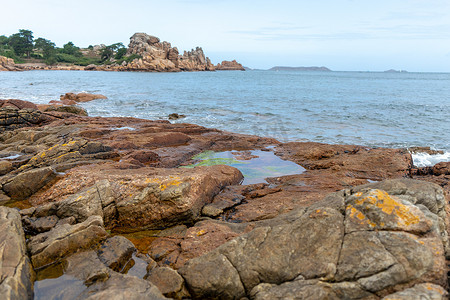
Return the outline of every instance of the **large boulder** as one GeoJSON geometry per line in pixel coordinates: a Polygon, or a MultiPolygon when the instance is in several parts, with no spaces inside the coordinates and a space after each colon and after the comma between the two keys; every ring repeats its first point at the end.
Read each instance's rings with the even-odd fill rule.
{"type": "Polygon", "coordinates": [[[385,191],[369,186],[339,192],[306,209],[298,209],[286,215],[258,223],[255,229],[230,241],[205,255],[190,260],[179,270],[194,298],[217,298],[230,299],[248,296],[257,299],[284,299],[293,297],[297,299],[320,298],[341,299],[378,298],[420,283],[435,284],[445,288],[447,284],[444,245],[437,216],[428,207],[439,207],[440,203],[431,203],[430,199],[439,202],[442,191],[433,184],[407,180],[393,180],[377,184],[399,195],[390,195],[385,191]],[[420,184],[426,195],[417,193],[420,184]],[[403,187],[395,191],[394,186],[403,187]]]}
{"type": "MultiPolygon", "coordinates": [[[[426,214],[428,219],[432,220],[432,229],[440,235],[447,259],[450,259],[450,247],[446,225],[446,204],[444,192],[439,185],[422,181],[408,179],[387,180],[359,186],[352,189],[355,194],[366,189],[379,189],[385,191],[390,195],[396,196],[402,202],[406,201],[405,205],[412,204],[416,206],[425,214],[426,214]]],[[[420,225],[418,223],[412,223],[404,222],[404,225],[411,227],[420,225]]],[[[398,214],[403,212],[394,209],[393,212],[398,214]]],[[[405,215],[406,217],[410,215],[405,215]]]]}
{"type": "Polygon", "coordinates": [[[58,261],[62,258],[82,249],[85,249],[97,244],[101,241],[105,239],[108,235],[104,228],[102,219],[98,216],[91,216],[84,222],[74,225],[66,224],[54,227],[51,231],[39,234],[30,238],[27,244],[31,256],[31,260],[34,268],[39,268],[58,261]]]}
{"type": "Polygon", "coordinates": [[[24,234],[22,227],[21,218],[17,210],[0,206],[0,294],[3,299],[33,299],[33,279],[34,275],[27,253],[24,234]]]}
{"type": "Polygon", "coordinates": [[[118,169],[112,164],[104,164],[100,166],[87,166],[76,168],[69,172],[46,192],[45,199],[57,201],[57,215],[61,218],[73,216],[79,221],[83,221],[94,214],[103,218],[108,229],[116,224],[129,230],[134,230],[167,227],[174,225],[180,222],[191,222],[200,216],[200,212],[204,205],[211,202],[213,197],[228,185],[238,184],[244,178],[238,169],[225,165],[190,169],[168,169],[158,168],[118,169]]]}

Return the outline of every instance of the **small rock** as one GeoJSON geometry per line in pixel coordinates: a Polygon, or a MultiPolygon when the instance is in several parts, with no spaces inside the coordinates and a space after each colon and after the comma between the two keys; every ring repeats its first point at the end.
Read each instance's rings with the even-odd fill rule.
{"type": "Polygon", "coordinates": [[[7,194],[6,196],[3,191],[0,191],[0,205],[2,205],[10,201],[11,200],[9,196],[8,198],[7,194]]]}
{"type": "Polygon", "coordinates": [[[168,267],[156,267],[150,271],[146,278],[149,281],[158,287],[162,294],[168,297],[176,299],[181,299],[190,296],[186,289],[184,285],[184,280],[178,273],[178,272],[168,267]]]}
{"type": "Polygon", "coordinates": [[[6,160],[0,160],[0,176],[4,175],[8,173],[13,169],[13,165],[10,161],[6,160]]]}
{"type": "Polygon", "coordinates": [[[177,120],[183,118],[187,117],[186,116],[182,114],[172,113],[173,114],[169,114],[168,118],[170,119],[168,120],[177,120]]]}
{"type": "Polygon", "coordinates": [[[103,95],[99,94],[81,93],[76,94],[72,93],[66,93],[65,95],[61,95],[60,98],[61,101],[67,100],[71,100],[77,102],[86,102],[98,99],[107,99],[107,97],[103,95]]]}
{"type": "Polygon", "coordinates": [[[211,204],[208,204],[204,206],[202,210],[202,215],[209,217],[213,217],[213,218],[218,216],[223,213],[223,210],[219,208],[218,208],[211,204]]]}
{"type": "Polygon", "coordinates": [[[28,222],[26,220],[22,223],[27,224],[26,228],[27,232],[35,233],[39,233],[46,232],[50,230],[57,225],[57,224],[59,220],[58,216],[51,216],[43,217],[35,219],[34,218],[30,218],[28,222]]]}
{"type": "Polygon", "coordinates": [[[450,162],[440,162],[432,167],[432,171],[433,175],[439,176],[442,175],[450,175],[450,162]]]}
{"type": "Polygon", "coordinates": [[[84,116],[88,116],[86,109],[74,105],[54,106],[53,105],[48,107],[43,111],[55,111],[69,113],[84,116]]]}
{"type": "Polygon", "coordinates": [[[131,258],[136,249],[131,241],[122,236],[116,236],[109,238],[103,242],[98,252],[99,258],[105,265],[109,267],[115,271],[120,272],[131,258]]]}

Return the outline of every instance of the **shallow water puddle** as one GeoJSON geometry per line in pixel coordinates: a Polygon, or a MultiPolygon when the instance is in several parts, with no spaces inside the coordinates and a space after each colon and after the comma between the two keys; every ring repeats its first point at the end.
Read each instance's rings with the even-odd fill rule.
{"type": "Polygon", "coordinates": [[[57,278],[53,278],[37,281],[35,281],[34,286],[34,300],[41,299],[74,299],[86,289],[86,287],[82,281],[72,276],[65,274],[57,278]],[[70,296],[67,295],[70,294],[70,296]]]}
{"type": "Polygon", "coordinates": [[[22,154],[13,154],[15,155],[10,155],[5,157],[1,157],[0,160],[13,160],[22,156],[22,154]]]}
{"type": "Polygon", "coordinates": [[[244,176],[243,184],[268,183],[264,178],[273,177],[277,177],[304,173],[305,169],[294,162],[283,160],[271,151],[252,150],[254,151],[228,151],[222,152],[206,151],[193,157],[193,159],[199,161],[194,164],[183,167],[190,168],[198,166],[227,165],[232,166],[240,170],[244,176]]]}
{"type": "MultiPolygon", "coordinates": [[[[36,280],[34,283],[34,300],[41,299],[45,300],[50,299],[74,299],[88,288],[84,281],[71,275],[65,273],[66,264],[64,260],[60,262],[38,270],[36,274],[36,280]]],[[[147,264],[143,259],[136,256],[135,252],[129,261],[119,273],[132,275],[142,279],[147,274],[147,264]]]]}

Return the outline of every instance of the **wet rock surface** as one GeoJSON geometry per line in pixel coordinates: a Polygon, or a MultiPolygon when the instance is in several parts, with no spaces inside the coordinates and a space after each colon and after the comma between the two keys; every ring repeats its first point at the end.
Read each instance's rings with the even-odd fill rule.
{"type": "MultiPolygon", "coordinates": [[[[5,123],[0,132],[0,203],[21,209],[19,215],[14,209],[2,208],[16,214],[21,227],[13,235],[20,241],[26,232],[30,259],[38,273],[36,293],[50,299],[143,297],[198,298],[303,299],[314,298],[380,299],[384,297],[444,297],[448,283],[445,257],[449,258],[448,225],[449,177],[443,164],[435,166],[436,171],[418,173],[412,167],[411,155],[406,150],[312,143],[281,143],[272,139],[224,132],[195,125],[125,118],[88,117],[67,112],[41,111],[32,103],[18,100],[9,100],[1,102],[0,112],[27,110],[32,115],[44,116],[41,122],[5,123]],[[197,161],[192,157],[205,151],[231,151],[246,163],[256,158],[254,150],[273,151],[283,159],[292,161],[306,168],[304,173],[266,178],[260,183],[241,185],[242,173],[236,168],[223,165],[192,167],[197,161]],[[56,275],[48,270],[60,268],[56,275]],[[403,178],[412,177],[423,181],[403,178]]],[[[32,290],[31,278],[28,285],[10,285],[9,291],[32,290]]]]}

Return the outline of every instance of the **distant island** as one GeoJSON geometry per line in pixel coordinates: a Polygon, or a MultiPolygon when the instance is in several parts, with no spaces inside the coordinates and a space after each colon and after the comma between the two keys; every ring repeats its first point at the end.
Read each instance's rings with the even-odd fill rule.
{"type": "Polygon", "coordinates": [[[269,69],[271,71],[328,71],[333,71],[328,68],[323,66],[319,67],[315,66],[307,67],[298,67],[280,66],[276,66],[269,69]]]}
{"type": "Polygon", "coordinates": [[[404,70],[400,70],[390,69],[383,72],[386,73],[406,73],[409,71],[404,70]]]}

